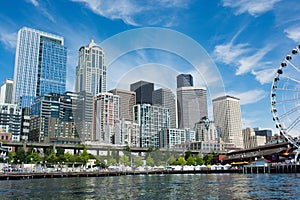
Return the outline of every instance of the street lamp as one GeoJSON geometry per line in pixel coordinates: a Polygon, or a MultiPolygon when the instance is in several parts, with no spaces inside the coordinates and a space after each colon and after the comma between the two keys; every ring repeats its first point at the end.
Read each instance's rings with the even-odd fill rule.
{"type": "Polygon", "coordinates": [[[33,158],[30,158],[31,170],[31,172],[33,172],[33,168],[32,164],[33,158]]]}

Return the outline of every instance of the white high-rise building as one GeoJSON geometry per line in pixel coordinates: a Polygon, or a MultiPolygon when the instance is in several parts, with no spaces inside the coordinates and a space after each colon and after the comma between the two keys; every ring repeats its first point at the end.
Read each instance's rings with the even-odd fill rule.
{"type": "Polygon", "coordinates": [[[93,136],[92,140],[95,140],[109,144],[115,143],[114,138],[115,130],[114,130],[116,122],[119,120],[119,97],[118,95],[114,95],[111,93],[99,93],[98,95],[94,97],[94,101],[93,128],[93,136]]]}
{"type": "Polygon", "coordinates": [[[140,132],[141,138],[140,136],[141,143],[140,147],[145,148],[153,147],[158,148],[160,147],[160,140],[159,131],[163,129],[169,129],[170,127],[170,118],[169,109],[163,107],[153,106],[149,104],[139,104],[134,106],[134,113],[133,122],[138,124],[140,128],[140,132]]]}
{"type": "Polygon", "coordinates": [[[230,96],[226,95],[228,96],[224,96],[213,99],[213,113],[214,117],[215,125],[221,129],[222,137],[223,141],[229,143],[233,143],[238,148],[244,148],[242,133],[241,108],[240,110],[240,99],[230,96]]]}
{"type": "Polygon", "coordinates": [[[177,101],[178,123],[178,128],[181,129],[189,128],[190,130],[194,130],[195,123],[197,122],[204,117],[207,117],[208,115],[207,101],[206,88],[202,87],[198,87],[192,86],[194,87],[183,87],[177,88],[177,101]]]}
{"type": "Polygon", "coordinates": [[[0,104],[5,104],[3,103],[12,104],[13,102],[12,96],[13,92],[13,80],[11,79],[7,79],[2,83],[1,87],[0,100],[0,104]]]}
{"type": "Polygon", "coordinates": [[[204,118],[195,124],[196,141],[217,141],[219,140],[218,131],[216,127],[214,122],[209,120],[208,118],[204,118]]]}
{"type": "Polygon", "coordinates": [[[107,70],[104,64],[104,53],[103,49],[99,46],[95,44],[93,40],[86,46],[82,46],[79,50],[78,66],[76,68],[76,73],[75,92],[79,92],[84,91],[88,93],[92,93],[94,97],[99,93],[106,92],[107,82],[107,70]]]}

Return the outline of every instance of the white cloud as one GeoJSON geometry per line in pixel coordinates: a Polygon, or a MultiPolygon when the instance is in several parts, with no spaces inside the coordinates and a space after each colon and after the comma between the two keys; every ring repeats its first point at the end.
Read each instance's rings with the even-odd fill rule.
{"type": "Polygon", "coordinates": [[[5,46],[5,48],[10,49],[15,49],[17,41],[17,33],[13,33],[1,32],[4,31],[0,29],[0,40],[5,46]]]}
{"type": "Polygon", "coordinates": [[[264,62],[262,61],[265,55],[271,50],[271,46],[268,46],[258,51],[257,51],[253,48],[251,48],[249,44],[245,43],[234,45],[232,40],[229,43],[215,46],[215,48],[213,54],[216,60],[220,62],[224,63],[228,65],[231,65],[237,68],[236,73],[236,75],[241,75],[249,72],[254,69],[261,68],[259,69],[264,68],[270,64],[270,62],[264,62]]]}
{"type": "Polygon", "coordinates": [[[28,0],[26,1],[32,4],[36,7],[40,6],[39,5],[38,1],[36,0],[28,0]]]}
{"type": "Polygon", "coordinates": [[[26,0],[26,2],[30,3],[34,6],[47,18],[52,22],[55,23],[55,18],[49,13],[47,9],[43,6],[36,0],[26,0]]]}
{"type": "Polygon", "coordinates": [[[299,42],[300,40],[300,27],[291,27],[284,30],[284,33],[285,31],[287,37],[295,41],[295,42],[299,42]]]}
{"type": "Polygon", "coordinates": [[[70,1],[83,3],[90,9],[95,13],[104,17],[108,18],[112,20],[121,19],[124,23],[135,26],[148,25],[162,24],[165,26],[170,26],[175,23],[170,21],[174,20],[174,16],[177,16],[175,11],[170,11],[169,7],[170,8],[176,8],[180,9],[188,7],[189,1],[179,0],[174,1],[170,0],[158,0],[148,1],[126,0],[117,0],[113,1],[101,0],[72,0],[70,1]],[[157,18],[157,11],[165,11],[164,15],[157,18]]]}
{"type": "Polygon", "coordinates": [[[247,12],[251,15],[256,17],[260,15],[273,9],[275,4],[278,2],[282,1],[280,0],[222,0],[223,6],[232,8],[236,11],[234,11],[235,15],[237,15],[242,14],[247,12]]]}
{"type": "Polygon", "coordinates": [[[244,92],[239,93],[237,92],[231,91],[233,92],[228,92],[229,94],[234,96],[240,98],[240,103],[241,105],[245,105],[255,103],[261,100],[267,96],[267,92],[263,91],[265,90],[260,90],[256,89],[255,90],[251,90],[244,92]]]}
{"type": "Polygon", "coordinates": [[[260,70],[258,71],[252,70],[251,74],[255,75],[255,79],[261,83],[262,84],[270,83],[273,79],[275,77],[275,73],[277,69],[275,69],[271,68],[271,69],[260,70]]]}

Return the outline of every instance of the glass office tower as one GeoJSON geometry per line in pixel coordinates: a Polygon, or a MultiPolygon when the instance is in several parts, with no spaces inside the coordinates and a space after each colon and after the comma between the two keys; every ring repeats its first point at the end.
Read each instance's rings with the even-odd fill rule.
{"type": "Polygon", "coordinates": [[[35,98],[45,94],[53,92],[61,94],[65,92],[66,86],[66,73],[67,51],[66,47],[64,45],[64,39],[63,37],[25,27],[23,27],[18,32],[18,38],[16,52],[14,74],[14,82],[13,97],[15,103],[20,103],[22,108],[31,106],[35,98]]]}

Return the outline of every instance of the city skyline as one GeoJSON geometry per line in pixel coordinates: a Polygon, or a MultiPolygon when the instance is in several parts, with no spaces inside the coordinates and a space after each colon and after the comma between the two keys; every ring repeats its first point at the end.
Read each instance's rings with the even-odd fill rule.
{"type": "MultiPolygon", "coordinates": [[[[66,1],[56,4],[51,2],[29,1],[19,1],[17,5],[8,2],[1,8],[0,37],[0,46],[1,52],[0,66],[3,71],[0,76],[1,82],[8,78],[13,78],[13,70],[17,32],[23,25],[63,36],[68,49],[67,90],[72,90],[75,80],[75,70],[77,63],[78,48],[92,39],[99,44],[106,39],[123,31],[148,26],[155,26],[169,28],[187,35],[199,43],[205,49],[215,62],[222,76],[227,93],[241,99],[241,106],[243,122],[243,127],[253,127],[270,128],[275,130],[275,126],[270,113],[270,102],[269,97],[272,75],[283,58],[296,44],[300,38],[298,29],[299,19],[297,15],[300,8],[296,1],[283,2],[279,0],[273,1],[247,2],[236,3],[230,0],[222,0],[214,2],[205,2],[181,1],[172,2],[166,1],[160,1],[148,2],[143,4],[132,1],[127,1],[122,3],[124,9],[121,13],[118,4],[112,5],[108,2],[102,2],[98,4],[89,3],[85,1],[66,1]],[[66,9],[72,9],[72,17],[65,14],[66,9]],[[111,12],[107,12],[104,7],[111,6],[111,12]],[[160,8],[157,12],[153,12],[158,4],[160,8]],[[292,7],[290,13],[285,11],[292,7]]],[[[131,71],[134,67],[150,63],[150,61],[174,68],[182,73],[193,73],[195,85],[202,85],[201,77],[183,61],[163,52],[136,51],[114,63],[131,71]]],[[[108,89],[116,88],[112,84],[114,79],[118,80],[121,75],[116,72],[108,81],[108,89]]],[[[148,77],[144,74],[146,82],[148,77]]]]}

